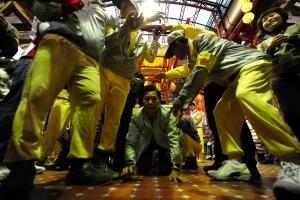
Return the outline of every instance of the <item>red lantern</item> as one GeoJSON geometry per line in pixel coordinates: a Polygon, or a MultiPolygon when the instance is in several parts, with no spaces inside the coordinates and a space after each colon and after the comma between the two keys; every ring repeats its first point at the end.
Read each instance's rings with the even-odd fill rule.
{"type": "Polygon", "coordinates": [[[200,103],[197,105],[197,110],[201,111],[205,110],[204,104],[200,103]]]}

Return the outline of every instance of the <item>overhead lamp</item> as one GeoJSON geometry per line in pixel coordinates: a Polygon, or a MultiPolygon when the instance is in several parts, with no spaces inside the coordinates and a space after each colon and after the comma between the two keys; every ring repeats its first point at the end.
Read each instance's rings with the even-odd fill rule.
{"type": "Polygon", "coordinates": [[[242,5],[242,12],[246,13],[251,11],[253,7],[253,3],[251,2],[243,2],[242,5]]]}
{"type": "Polygon", "coordinates": [[[245,13],[242,19],[243,23],[248,24],[249,24],[253,21],[255,17],[254,13],[250,12],[246,12],[248,13],[245,13]]]}

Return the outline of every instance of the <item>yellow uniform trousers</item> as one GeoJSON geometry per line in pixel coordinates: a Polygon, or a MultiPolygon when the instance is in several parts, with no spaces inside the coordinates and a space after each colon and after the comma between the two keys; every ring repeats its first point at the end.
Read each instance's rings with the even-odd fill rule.
{"type": "Polygon", "coordinates": [[[245,117],[247,118],[259,137],[260,137],[270,153],[281,155],[299,152],[299,143],[294,137],[290,135],[287,127],[281,117],[277,108],[272,105],[272,92],[270,83],[271,77],[272,64],[266,61],[260,60],[243,67],[233,82],[228,87],[214,109],[214,113],[222,147],[223,153],[229,156],[229,159],[239,159],[244,154],[241,148],[240,136],[245,117]]]}
{"type": "Polygon", "coordinates": [[[72,132],[71,145],[69,155],[70,158],[88,158],[92,157],[94,139],[98,113],[97,113],[97,106],[100,101],[100,86],[99,65],[95,60],[81,51],[73,44],[63,37],[55,34],[46,34],[40,42],[35,57],[26,77],[21,101],[16,113],[13,124],[13,133],[7,150],[6,161],[11,162],[22,160],[40,159],[41,151],[41,139],[45,118],[50,107],[61,90],[67,85],[70,91],[71,100],[70,105],[72,120],[72,132]]]}
{"type": "Polygon", "coordinates": [[[190,157],[194,157],[199,155],[202,151],[202,145],[191,138],[188,134],[184,133],[182,133],[180,139],[181,139],[182,149],[182,153],[184,158],[190,157]]]}
{"type": "Polygon", "coordinates": [[[130,81],[127,79],[119,75],[104,67],[100,67],[101,93],[101,100],[99,109],[101,114],[105,110],[104,122],[101,134],[100,135],[100,140],[97,148],[101,150],[108,151],[112,151],[115,149],[114,146],[116,139],[121,117],[126,101],[130,88],[130,81]]]}
{"type": "Polygon", "coordinates": [[[42,158],[48,158],[49,161],[55,161],[58,156],[60,149],[60,145],[58,141],[57,140],[61,135],[62,133],[66,131],[70,124],[70,109],[69,94],[67,90],[63,89],[59,94],[54,103],[49,115],[47,127],[44,133],[42,145],[42,158]]]}
{"type": "Polygon", "coordinates": [[[196,129],[199,137],[200,139],[201,151],[197,158],[197,159],[199,162],[203,162],[205,158],[204,143],[204,135],[203,128],[201,127],[197,127],[196,129]]]}

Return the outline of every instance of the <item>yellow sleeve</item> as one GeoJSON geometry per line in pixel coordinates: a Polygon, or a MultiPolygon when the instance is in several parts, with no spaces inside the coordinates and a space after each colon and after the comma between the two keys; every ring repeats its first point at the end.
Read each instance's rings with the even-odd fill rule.
{"type": "Polygon", "coordinates": [[[198,34],[207,33],[216,35],[217,34],[211,31],[209,31],[205,29],[199,28],[186,24],[179,24],[177,25],[172,25],[172,30],[184,30],[185,32],[185,36],[189,39],[194,39],[198,34]]]}
{"type": "Polygon", "coordinates": [[[180,66],[174,69],[170,70],[165,73],[167,76],[168,80],[175,79],[184,78],[188,76],[191,72],[191,71],[188,66],[189,65],[184,65],[180,66]]]}

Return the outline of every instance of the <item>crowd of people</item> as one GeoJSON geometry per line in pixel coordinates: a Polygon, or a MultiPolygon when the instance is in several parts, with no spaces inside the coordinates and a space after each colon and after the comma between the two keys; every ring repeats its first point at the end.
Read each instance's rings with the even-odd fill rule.
{"type": "Polygon", "coordinates": [[[148,18],[139,13],[139,7],[136,0],[113,0],[114,5],[120,10],[120,17],[116,19],[106,12],[103,4],[97,0],[34,0],[31,10],[35,17],[32,26],[33,40],[23,51],[21,58],[11,59],[20,49],[16,29],[0,17],[1,62],[0,75],[0,199],[28,199],[33,188],[35,175],[41,165],[49,169],[69,170],[65,181],[66,185],[106,185],[119,178],[138,174],[145,175],[153,174],[169,176],[170,181],[186,182],[182,169],[198,169],[197,158],[206,151],[206,159],[215,159],[214,164],[202,168],[207,175],[218,180],[251,181],[260,181],[261,175],[256,166],[255,147],[246,119],[250,123],[269,153],[276,155],[281,159],[279,175],[273,187],[274,194],[279,198],[300,198],[300,156],[299,129],[300,109],[298,105],[300,80],[300,24],[287,24],[288,15],[282,8],[276,8],[263,12],[257,21],[258,28],[264,33],[272,36],[260,44],[257,50],[219,37],[213,32],[187,25],[159,25],[153,32],[153,37],[150,45],[143,39],[141,28],[148,23],[163,19],[163,13],[157,12],[148,18]],[[164,57],[168,59],[175,58],[189,61],[185,64],[167,72],[156,74],[157,79],[173,79],[186,78],[184,85],[170,110],[163,106],[160,91],[153,85],[144,85],[144,77],[138,66],[142,59],[153,62],[160,46],[158,40],[165,30],[172,30],[167,36],[168,47],[164,57]],[[194,100],[200,90],[204,93],[206,116],[195,108],[194,100]],[[274,93],[278,101],[283,118],[278,108],[273,104],[274,93]],[[133,110],[138,101],[140,108],[135,114],[133,110]],[[189,114],[182,114],[187,110],[189,114]]]}

